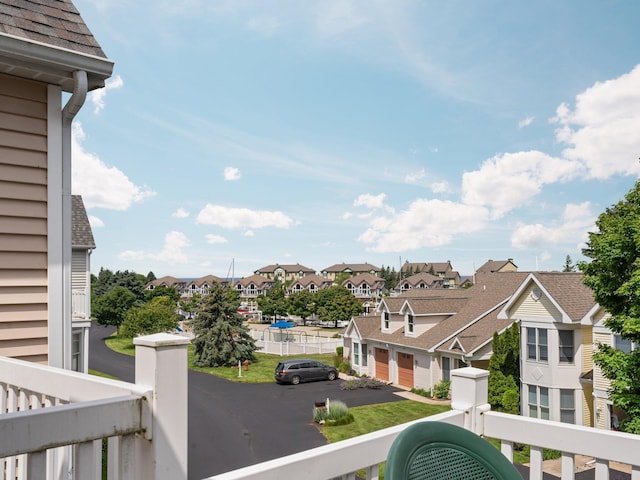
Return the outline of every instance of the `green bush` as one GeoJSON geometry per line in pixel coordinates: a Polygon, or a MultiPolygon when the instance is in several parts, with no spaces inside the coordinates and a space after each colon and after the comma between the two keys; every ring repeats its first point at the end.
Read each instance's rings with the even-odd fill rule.
{"type": "Polygon", "coordinates": [[[349,413],[349,409],[344,402],[336,400],[329,400],[326,407],[314,407],[313,414],[313,420],[317,423],[323,423],[326,425],[345,425],[351,423],[354,419],[353,415],[349,413]]]}
{"type": "Polygon", "coordinates": [[[413,388],[412,387],[411,392],[428,398],[432,396],[431,394],[431,390],[426,390],[422,388],[413,388]]]}
{"type": "Polygon", "coordinates": [[[351,370],[351,365],[348,359],[344,358],[342,360],[337,367],[338,370],[343,373],[350,374],[352,369],[351,370]]]}
{"type": "Polygon", "coordinates": [[[379,380],[374,378],[363,377],[342,382],[340,386],[341,390],[355,390],[361,388],[366,388],[377,389],[385,385],[385,383],[379,380]]]}
{"type": "Polygon", "coordinates": [[[339,346],[337,347],[336,348],[336,355],[341,358],[343,357],[344,348],[343,346],[339,346]]]}
{"type": "Polygon", "coordinates": [[[433,397],[440,399],[449,399],[449,394],[451,383],[450,381],[444,381],[444,380],[437,383],[433,388],[433,397]]]}

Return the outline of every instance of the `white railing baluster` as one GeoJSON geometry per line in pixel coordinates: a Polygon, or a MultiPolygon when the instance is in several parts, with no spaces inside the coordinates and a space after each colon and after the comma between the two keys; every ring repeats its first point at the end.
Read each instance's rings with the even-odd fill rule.
{"type": "Polygon", "coordinates": [[[561,480],[574,480],[575,476],[574,474],[575,468],[575,458],[573,453],[562,452],[561,457],[561,480]]]}
{"type": "Polygon", "coordinates": [[[509,461],[513,463],[513,442],[502,440],[501,443],[501,452],[509,461]]]}
{"type": "Polygon", "coordinates": [[[530,480],[542,480],[543,476],[543,448],[535,446],[530,446],[530,480]]]}
{"type": "Polygon", "coordinates": [[[25,463],[26,467],[25,478],[29,480],[38,480],[46,478],[46,462],[47,456],[46,451],[39,451],[37,452],[33,452],[26,455],[26,461],[25,463]]]}
{"type": "Polygon", "coordinates": [[[610,461],[598,458],[595,461],[595,480],[609,480],[609,462],[610,461]]]}
{"type": "Polygon", "coordinates": [[[365,469],[366,473],[366,479],[369,480],[378,480],[379,476],[379,468],[380,464],[376,464],[368,467],[365,469]]]}
{"type": "Polygon", "coordinates": [[[635,464],[632,468],[631,476],[631,480],[640,480],[640,466],[635,466],[635,464]]]}

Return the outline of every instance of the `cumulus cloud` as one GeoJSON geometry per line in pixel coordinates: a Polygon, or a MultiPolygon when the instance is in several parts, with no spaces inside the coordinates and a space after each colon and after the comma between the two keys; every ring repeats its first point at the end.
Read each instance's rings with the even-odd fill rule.
{"type": "Polygon", "coordinates": [[[435,193],[449,193],[451,190],[450,186],[447,181],[442,181],[440,182],[435,182],[430,185],[431,190],[435,193]]]}
{"type": "Polygon", "coordinates": [[[240,179],[241,177],[241,173],[239,169],[235,167],[225,167],[224,172],[224,179],[227,181],[235,181],[240,179]]]}
{"type": "Polygon", "coordinates": [[[640,129],[640,64],[630,72],[615,79],[597,83],[577,96],[573,111],[567,104],[560,105],[552,122],[557,124],[556,137],[558,141],[569,146],[561,153],[565,158],[582,162],[586,168],[587,177],[603,180],[615,175],[640,175],[640,165],[637,157],[640,150],[640,137],[637,133],[640,129]]]}
{"type": "Polygon", "coordinates": [[[185,248],[190,246],[191,244],[187,237],[183,232],[173,231],[166,234],[162,248],[159,252],[153,252],[137,251],[127,250],[119,254],[119,259],[127,261],[137,261],[150,259],[158,262],[170,264],[185,264],[189,262],[189,256],[184,251],[185,248]]]}
{"type": "Polygon", "coordinates": [[[82,145],[85,135],[80,122],[74,122],[72,130],[72,176],[73,192],[82,196],[87,208],[97,207],[116,210],[127,210],[134,203],[140,202],[156,194],[145,186],[139,186],[130,181],[126,175],[115,166],[109,166],[96,155],[86,151],[82,145]]]}
{"type": "Polygon", "coordinates": [[[412,184],[418,183],[421,180],[426,177],[426,172],[423,168],[420,171],[412,173],[407,174],[404,179],[405,183],[412,184]]]}
{"type": "Polygon", "coordinates": [[[227,243],[227,239],[224,237],[219,235],[213,234],[207,234],[206,237],[207,242],[211,244],[218,244],[227,243]]]}
{"type": "Polygon", "coordinates": [[[464,173],[462,180],[462,200],[466,205],[486,206],[491,208],[491,218],[496,219],[501,217],[509,211],[523,205],[540,192],[544,185],[559,182],[566,182],[576,177],[582,168],[578,162],[553,157],[538,151],[529,151],[503,154],[484,161],[479,170],[464,173]]]}
{"type": "Polygon", "coordinates": [[[449,244],[455,235],[473,232],[481,229],[486,225],[488,218],[488,209],[478,206],[471,206],[448,201],[419,199],[411,203],[408,209],[397,214],[378,217],[371,221],[370,227],[357,240],[369,245],[368,250],[378,252],[396,252],[419,249],[425,247],[435,247],[449,244]]]}
{"type": "Polygon", "coordinates": [[[543,248],[573,241],[577,244],[587,240],[589,230],[594,232],[596,215],[592,214],[590,202],[584,202],[580,204],[567,204],[560,221],[553,224],[522,224],[518,226],[511,236],[511,243],[513,247],[521,249],[536,248],[543,248]]]}
{"type": "Polygon", "coordinates": [[[354,207],[358,207],[362,206],[370,208],[384,208],[384,202],[387,194],[382,193],[377,195],[367,194],[363,194],[359,195],[353,203],[354,207]]]}
{"type": "Polygon", "coordinates": [[[247,237],[251,237],[255,236],[255,234],[253,230],[246,230],[243,235],[247,237]]]}
{"type": "Polygon", "coordinates": [[[523,128],[532,124],[535,119],[535,117],[526,117],[518,122],[518,126],[519,128],[523,128]]]}
{"type": "Polygon", "coordinates": [[[94,106],[94,113],[97,114],[104,109],[105,105],[104,101],[107,91],[121,88],[124,84],[122,79],[118,74],[112,78],[105,81],[105,87],[95,90],[89,93],[89,97],[94,106]]]}
{"type": "Polygon", "coordinates": [[[177,219],[187,218],[189,217],[190,213],[183,208],[178,208],[172,215],[173,218],[179,218],[177,219]]]}
{"type": "Polygon", "coordinates": [[[99,218],[95,216],[92,215],[88,215],[88,219],[90,224],[92,228],[100,228],[105,226],[104,222],[99,218]]]}
{"type": "Polygon", "coordinates": [[[248,228],[252,229],[268,227],[282,228],[287,229],[293,223],[292,219],[280,211],[252,210],[244,208],[227,207],[220,205],[207,204],[199,213],[197,217],[197,223],[217,226],[228,229],[243,228],[248,228]]]}

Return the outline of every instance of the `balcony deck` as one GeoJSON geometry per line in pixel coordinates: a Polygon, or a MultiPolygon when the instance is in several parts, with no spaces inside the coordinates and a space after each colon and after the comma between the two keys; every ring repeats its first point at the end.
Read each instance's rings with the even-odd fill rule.
{"type": "MultiPolygon", "coordinates": [[[[186,480],[188,476],[187,454],[188,442],[186,400],[187,338],[164,334],[136,339],[136,385],[90,376],[0,357],[0,463],[5,479],[102,479],[103,439],[107,444],[106,467],[108,479],[149,479],[186,480]]],[[[594,479],[609,480],[612,466],[622,464],[632,480],[640,480],[640,436],[492,412],[487,403],[488,372],[473,368],[452,370],[452,410],[420,421],[438,420],[461,426],[485,437],[499,439],[502,453],[512,461],[514,443],[531,445],[529,479],[543,479],[543,448],[550,448],[562,452],[559,462],[562,480],[575,479],[576,455],[593,458],[594,479]]],[[[379,469],[396,437],[409,423],[210,477],[207,480],[263,480],[288,478],[323,479],[356,479],[356,472],[363,472],[367,479],[377,479],[379,469]]]]}

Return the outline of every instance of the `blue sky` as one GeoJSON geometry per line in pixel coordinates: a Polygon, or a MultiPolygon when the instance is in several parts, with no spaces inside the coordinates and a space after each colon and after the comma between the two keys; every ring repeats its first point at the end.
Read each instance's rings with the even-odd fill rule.
{"type": "Polygon", "coordinates": [[[115,67],[106,88],[93,92],[75,121],[73,133],[73,192],[83,196],[98,247],[92,255],[92,272],[105,268],[190,278],[210,274],[226,278],[233,259],[235,276],[246,276],[264,265],[299,263],[318,271],[337,263],[369,263],[399,268],[400,262],[438,262],[448,260],[464,276],[486,261],[512,258],[521,270],[559,270],[568,254],[576,261],[598,215],[625,195],[640,175],[640,3],[632,1],[400,1],[136,0],[74,0],[76,6],[115,67]]]}

